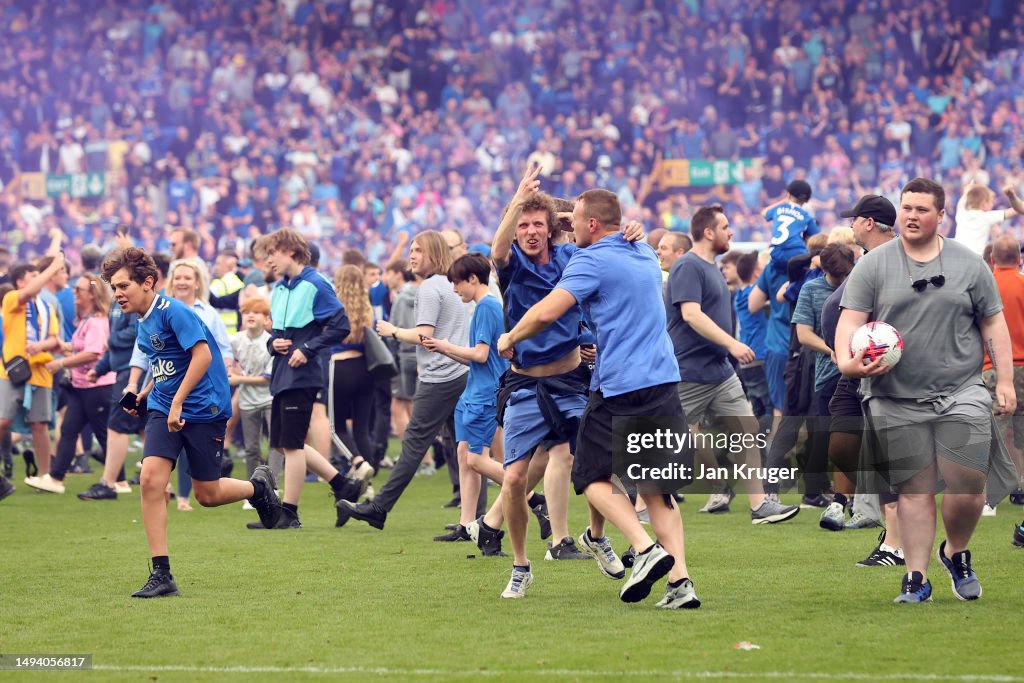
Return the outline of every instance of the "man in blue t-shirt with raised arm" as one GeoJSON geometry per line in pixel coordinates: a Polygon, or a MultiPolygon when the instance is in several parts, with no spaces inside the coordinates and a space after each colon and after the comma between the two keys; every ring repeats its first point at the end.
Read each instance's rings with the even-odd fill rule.
{"type": "Polygon", "coordinates": [[[665,597],[657,605],[663,608],[694,608],[700,606],[686,567],[681,516],[672,496],[640,487],[658,541],[652,540],[639,521],[629,498],[613,488],[613,419],[620,416],[684,416],[675,387],[681,378],[667,331],[659,264],[654,250],[644,243],[629,243],[619,233],[621,212],[617,195],[601,188],[584,192],[575,203],[572,220],[578,251],[574,254],[553,291],[523,315],[514,328],[499,339],[498,349],[508,355],[524,342],[535,337],[566,312],[579,305],[595,326],[599,350],[587,407],[580,422],[572,476],[575,492],[585,494],[590,508],[590,527],[587,534],[603,538],[605,519],[617,526],[638,552],[631,573],[619,593],[624,602],[638,602],[648,596],[654,583],[668,573],[670,581],[665,597]]]}
{"type": "Polygon", "coordinates": [[[273,475],[265,465],[257,468],[250,482],[221,477],[220,458],[224,442],[226,422],[231,413],[231,398],[225,365],[212,334],[192,309],[179,301],[156,293],[157,268],[152,258],[143,250],[133,247],[113,252],[103,263],[103,278],[112,286],[117,304],[125,314],[138,314],[137,345],[150,361],[154,379],[129,406],[131,394],[126,392],[122,405],[133,414],[147,410],[142,472],[140,476],[143,519],[153,566],[148,582],[131,597],[150,598],[179,594],[170,569],[166,529],[167,520],[165,491],[180,451],[188,457],[197,501],[205,507],[219,506],[246,499],[256,508],[267,529],[272,527],[281,511],[273,475]]]}

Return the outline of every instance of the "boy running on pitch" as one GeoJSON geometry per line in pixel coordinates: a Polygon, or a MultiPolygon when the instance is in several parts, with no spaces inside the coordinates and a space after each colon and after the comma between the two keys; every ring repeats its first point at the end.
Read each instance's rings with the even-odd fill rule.
{"type": "Polygon", "coordinates": [[[190,465],[197,502],[209,508],[248,499],[266,525],[273,526],[282,511],[273,476],[267,467],[258,467],[250,482],[220,477],[220,452],[224,444],[226,422],[230,414],[230,395],[226,367],[212,334],[192,309],[176,299],[159,295],[154,288],[159,275],[155,263],[145,251],[133,247],[113,252],[103,264],[103,278],[112,286],[116,300],[123,312],[138,314],[137,343],[152,364],[153,382],[143,390],[134,406],[124,406],[133,414],[142,411],[148,402],[142,472],[140,476],[143,519],[153,565],[149,580],[132,597],[149,598],[179,594],[170,569],[167,543],[165,490],[180,453],[183,449],[190,465]]]}

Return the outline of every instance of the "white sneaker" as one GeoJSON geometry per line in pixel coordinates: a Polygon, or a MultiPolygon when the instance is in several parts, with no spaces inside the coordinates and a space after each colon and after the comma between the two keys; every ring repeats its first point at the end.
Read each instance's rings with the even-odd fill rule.
{"type": "Polygon", "coordinates": [[[506,589],[502,592],[501,597],[507,599],[519,599],[525,597],[526,591],[533,582],[532,564],[524,571],[513,566],[512,574],[506,589]]]}
{"type": "Polygon", "coordinates": [[[117,482],[114,486],[115,492],[119,494],[131,494],[132,490],[131,486],[125,482],[117,482]]]}
{"type": "Polygon", "coordinates": [[[372,501],[375,497],[375,490],[372,484],[367,484],[366,488],[363,495],[364,500],[372,501]]]}
{"type": "Polygon", "coordinates": [[[845,510],[843,505],[833,501],[823,512],[819,520],[819,526],[823,529],[831,531],[843,531],[845,522],[845,510]]]}
{"type": "Polygon", "coordinates": [[[351,474],[352,477],[361,480],[367,484],[372,480],[375,474],[373,467],[365,460],[356,468],[354,468],[351,474]]]}
{"type": "Polygon", "coordinates": [[[649,595],[654,584],[668,573],[674,564],[675,559],[663,549],[660,544],[655,543],[651,548],[644,552],[636,554],[631,574],[620,591],[620,598],[623,602],[632,603],[641,601],[649,595]]]}
{"type": "Polygon", "coordinates": [[[242,509],[246,511],[249,511],[257,509],[251,505],[247,499],[243,504],[242,509]]]}
{"type": "Polygon", "coordinates": [[[699,608],[701,604],[695,593],[695,589],[691,580],[687,578],[682,581],[681,585],[674,587],[668,586],[666,592],[665,596],[660,602],[656,603],[656,607],[667,609],[692,609],[699,608]]]}
{"type": "Polygon", "coordinates": [[[997,516],[997,508],[989,505],[985,504],[982,511],[981,516],[986,517],[993,517],[997,516]]]}
{"type": "Polygon", "coordinates": [[[62,482],[52,479],[49,474],[45,474],[40,477],[29,477],[24,480],[27,485],[38,490],[59,494],[65,494],[65,487],[62,482]]]}
{"type": "Polygon", "coordinates": [[[613,579],[622,579],[625,575],[625,569],[623,564],[612,548],[610,541],[607,537],[591,539],[589,526],[581,535],[578,540],[578,547],[581,552],[595,559],[600,570],[607,577],[613,579]]]}

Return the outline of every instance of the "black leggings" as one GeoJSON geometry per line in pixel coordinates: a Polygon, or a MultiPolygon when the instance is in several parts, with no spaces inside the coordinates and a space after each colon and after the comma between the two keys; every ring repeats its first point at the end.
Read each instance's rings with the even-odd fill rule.
{"type": "Polygon", "coordinates": [[[362,456],[377,470],[378,464],[370,439],[371,414],[374,385],[374,379],[367,369],[365,357],[360,357],[330,361],[330,377],[331,387],[329,413],[333,430],[353,456],[362,456]],[[352,432],[350,433],[346,421],[352,419],[352,432]]]}
{"type": "MultiPolygon", "coordinates": [[[[51,475],[54,479],[63,480],[75,456],[76,440],[87,424],[99,443],[103,461],[105,461],[107,442],[107,425],[111,400],[112,385],[98,387],[84,388],[67,387],[65,391],[66,403],[66,410],[61,426],[61,433],[56,452],[56,457],[51,467],[51,475]]],[[[116,481],[123,481],[125,477],[123,466],[116,481]]]]}

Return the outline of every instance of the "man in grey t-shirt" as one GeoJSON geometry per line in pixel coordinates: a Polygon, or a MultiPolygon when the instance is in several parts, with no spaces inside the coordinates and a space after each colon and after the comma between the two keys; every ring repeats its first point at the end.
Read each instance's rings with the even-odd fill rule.
{"type": "Polygon", "coordinates": [[[839,369],[845,376],[861,378],[867,416],[880,445],[878,460],[869,466],[900,493],[898,511],[908,573],[895,603],[917,603],[932,599],[927,570],[935,533],[935,494],[940,476],[946,487],[941,510],[947,535],[936,554],[951,577],[954,593],[962,600],[978,599],[982,588],[972,568],[968,544],[984,504],[984,488],[989,461],[991,400],[981,380],[982,349],[987,347],[997,373],[998,412],[1011,415],[1015,407],[1010,340],[993,276],[981,259],[960,244],[937,235],[945,201],[944,189],[931,179],[915,178],[902,189],[898,219],[901,236],[867,253],[850,275],[843,298],[835,345],[839,369]],[[892,324],[904,339],[903,359],[897,366],[882,365],[882,357],[864,365],[864,351],[851,354],[850,337],[870,318],[892,324]]]}
{"type": "Polygon", "coordinates": [[[338,502],[338,525],[343,525],[351,517],[366,522],[375,528],[382,529],[388,513],[414,477],[422,457],[446,423],[452,418],[456,404],[465,387],[469,368],[447,356],[427,352],[422,346],[422,338],[428,337],[448,340],[460,346],[468,345],[467,305],[456,295],[446,275],[452,263],[451,252],[443,236],[435,231],[423,231],[413,239],[410,248],[409,265],[414,274],[424,278],[416,293],[415,317],[416,328],[399,328],[387,321],[377,321],[377,331],[381,336],[417,346],[417,364],[419,375],[410,418],[402,443],[402,453],[388,481],[372,502],[355,504],[348,501],[338,502]]]}

